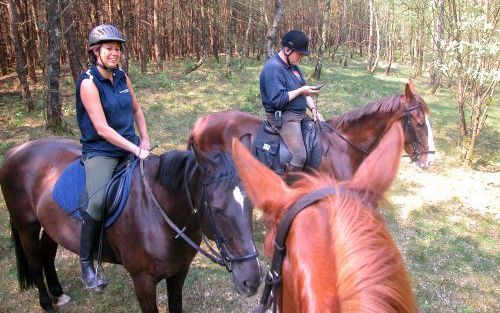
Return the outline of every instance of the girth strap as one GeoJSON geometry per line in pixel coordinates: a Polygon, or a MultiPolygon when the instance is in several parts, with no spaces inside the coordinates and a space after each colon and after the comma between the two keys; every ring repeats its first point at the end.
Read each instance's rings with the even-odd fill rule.
{"type": "MultiPolygon", "coordinates": [[[[330,187],[320,189],[305,195],[300,198],[295,203],[287,212],[280,222],[276,236],[273,257],[271,265],[265,279],[265,284],[259,306],[254,312],[265,312],[273,304],[273,312],[277,312],[277,301],[279,297],[279,294],[281,290],[282,273],[282,263],[286,253],[285,242],[291,225],[295,217],[304,209],[316,202],[324,198],[337,194],[339,190],[330,187]]],[[[282,310],[282,306],[280,302],[280,311],[282,310]]]]}

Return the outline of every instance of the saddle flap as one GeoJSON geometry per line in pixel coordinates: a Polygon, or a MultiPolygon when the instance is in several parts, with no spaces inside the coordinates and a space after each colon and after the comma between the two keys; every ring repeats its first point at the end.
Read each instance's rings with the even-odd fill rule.
{"type": "Polygon", "coordinates": [[[273,137],[273,141],[268,140],[264,139],[256,139],[255,144],[255,148],[260,150],[266,153],[269,153],[275,155],[277,154],[279,147],[279,140],[275,140],[273,137]]]}

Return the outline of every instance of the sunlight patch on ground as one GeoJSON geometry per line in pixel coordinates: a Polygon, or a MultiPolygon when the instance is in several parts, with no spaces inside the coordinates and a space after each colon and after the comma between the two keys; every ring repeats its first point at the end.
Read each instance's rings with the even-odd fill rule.
{"type": "Polygon", "coordinates": [[[392,193],[390,197],[391,201],[396,205],[400,207],[400,215],[403,221],[407,220],[411,212],[420,208],[425,205],[430,205],[452,199],[457,199],[472,210],[482,214],[493,214],[495,218],[500,219],[500,193],[498,192],[500,185],[500,172],[492,173],[475,171],[464,167],[453,167],[449,168],[441,166],[433,167],[426,171],[422,171],[407,163],[402,163],[400,169],[397,180],[394,184],[403,181],[411,186],[405,192],[399,193],[392,193]]]}

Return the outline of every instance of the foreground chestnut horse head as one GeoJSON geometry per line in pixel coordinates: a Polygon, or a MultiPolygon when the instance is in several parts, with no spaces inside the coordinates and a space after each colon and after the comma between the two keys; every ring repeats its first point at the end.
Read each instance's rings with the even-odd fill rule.
{"type": "Polygon", "coordinates": [[[263,212],[270,225],[270,232],[266,235],[265,248],[268,255],[274,247],[277,227],[287,212],[299,199],[325,188],[330,188],[334,194],[323,198],[308,206],[297,214],[290,225],[285,243],[286,253],[282,262],[281,287],[274,300],[282,312],[398,312],[417,312],[410,280],[400,253],[376,208],[380,199],[388,189],[396,174],[403,145],[403,131],[398,122],[391,127],[378,146],[363,162],[352,179],[340,183],[323,174],[318,177],[304,175],[290,188],[274,173],[259,163],[239,141],[233,139],[233,157],[249,197],[263,212]]]}

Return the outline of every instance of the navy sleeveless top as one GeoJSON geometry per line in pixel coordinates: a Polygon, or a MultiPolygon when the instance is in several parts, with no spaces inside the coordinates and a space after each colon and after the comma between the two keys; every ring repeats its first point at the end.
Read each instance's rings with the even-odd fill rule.
{"type": "Polygon", "coordinates": [[[126,74],[120,69],[113,72],[113,83],[108,79],[104,78],[99,72],[96,66],[92,66],[89,70],[81,74],[76,86],[76,110],[77,120],[81,134],[82,153],[84,159],[97,155],[113,157],[119,157],[127,155],[129,152],[108,142],[98,134],[81,100],[80,91],[81,84],[84,79],[89,79],[93,81],[97,88],[103,109],[108,125],[116,131],[122,136],[135,144],[139,144],[139,139],[135,132],[132,99],[126,81],[126,74]]]}

